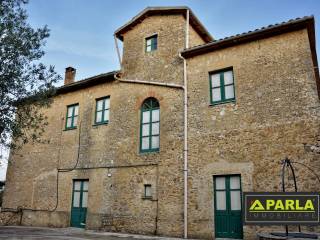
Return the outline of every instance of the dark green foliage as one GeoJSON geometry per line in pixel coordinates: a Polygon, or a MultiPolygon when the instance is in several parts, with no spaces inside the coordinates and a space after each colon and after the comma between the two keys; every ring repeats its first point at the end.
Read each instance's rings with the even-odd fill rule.
{"type": "Polygon", "coordinates": [[[55,91],[54,84],[61,78],[55,73],[53,66],[47,67],[39,61],[44,54],[43,47],[45,43],[45,39],[49,37],[49,30],[46,26],[38,29],[33,29],[27,22],[27,14],[23,7],[27,2],[27,0],[1,0],[0,3],[0,146],[9,146],[13,148],[28,141],[39,142],[44,140],[40,138],[45,129],[46,119],[41,113],[41,109],[50,105],[51,97],[55,91]]]}

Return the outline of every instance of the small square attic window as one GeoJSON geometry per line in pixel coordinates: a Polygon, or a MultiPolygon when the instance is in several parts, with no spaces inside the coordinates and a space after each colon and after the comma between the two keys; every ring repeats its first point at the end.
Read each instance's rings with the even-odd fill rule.
{"type": "Polygon", "coordinates": [[[152,193],[151,184],[145,184],[144,187],[144,198],[152,198],[152,193]]]}
{"type": "Polygon", "coordinates": [[[147,38],[146,39],[145,51],[147,52],[151,52],[152,51],[157,50],[157,35],[152,35],[154,36],[151,36],[147,38]]]}

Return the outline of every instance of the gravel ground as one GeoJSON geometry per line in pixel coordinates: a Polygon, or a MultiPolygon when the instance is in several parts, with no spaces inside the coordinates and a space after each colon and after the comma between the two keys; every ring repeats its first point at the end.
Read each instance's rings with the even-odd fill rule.
{"type": "Polygon", "coordinates": [[[92,231],[74,228],[45,228],[33,227],[11,226],[0,226],[0,239],[19,240],[23,239],[24,240],[36,239],[41,240],[59,240],[63,239],[70,240],[82,240],[86,239],[91,240],[98,240],[102,239],[109,240],[155,240],[163,240],[167,239],[172,240],[179,240],[179,238],[171,238],[148,236],[140,235],[124,234],[101,232],[92,231]]]}

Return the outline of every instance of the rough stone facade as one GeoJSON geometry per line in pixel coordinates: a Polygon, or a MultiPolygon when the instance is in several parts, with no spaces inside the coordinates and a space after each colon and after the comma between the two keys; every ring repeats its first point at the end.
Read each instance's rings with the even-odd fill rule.
{"type": "MultiPolygon", "coordinates": [[[[190,236],[208,238],[215,237],[212,228],[214,224],[213,207],[213,175],[241,174],[242,191],[281,191],[281,161],[287,157],[291,159],[305,164],[319,172],[320,166],[319,155],[310,151],[304,146],[317,143],[320,137],[319,118],[319,101],[311,56],[307,30],[298,31],[237,46],[205,54],[188,59],[189,114],[188,118],[189,126],[189,230],[190,236]],[[209,72],[226,68],[233,67],[236,101],[228,104],[210,106],[209,81],[209,72]]],[[[319,185],[311,172],[299,165],[295,165],[298,182],[298,190],[303,191],[319,191],[319,185]]],[[[256,229],[244,228],[244,238],[253,237],[256,229]]]]}
{"type": "MultiPolygon", "coordinates": [[[[51,107],[45,110],[49,123],[44,138],[50,139],[50,144],[24,145],[22,149],[11,153],[8,169],[3,207],[15,209],[24,208],[20,217],[13,218],[15,223],[25,225],[65,227],[70,226],[72,195],[72,182],[76,179],[89,179],[88,207],[86,229],[177,236],[183,236],[183,144],[184,138],[183,89],[152,85],[128,83],[114,80],[55,96],[51,107]],[[160,102],[160,152],[140,154],[140,111],[143,101],[149,97],[155,97],[160,102]],[[108,124],[94,125],[95,99],[110,95],[110,120],[108,124]],[[78,128],[65,131],[67,105],[79,103],[78,128]],[[144,184],[152,184],[152,199],[144,199],[144,184]]],[[[318,143],[320,139],[319,124],[319,102],[307,31],[300,30],[204,54],[187,59],[188,93],[188,126],[189,166],[188,233],[189,237],[214,239],[213,175],[241,174],[242,191],[280,191],[280,161],[287,156],[320,171],[318,143]],[[209,81],[209,72],[233,66],[236,102],[210,106],[209,81]]],[[[139,80],[183,85],[183,61],[178,55],[185,47],[185,32],[186,18],[180,14],[163,14],[147,17],[123,35],[123,58],[122,79],[139,80]],[[145,53],[145,38],[153,34],[158,34],[158,50],[150,53],[145,53]]],[[[305,191],[318,191],[317,180],[302,168],[296,168],[299,188],[305,191]]],[[[190,47],[206,43],[191,26],[190,29],[190,47]]],[[[257,228],[244,227],[244,239],[254,238],[257,228]]],[[[8,220],[10,213],[2,217],[8,220]]]]}
{"type": "Polygon", "coordinates": [[[25,208],[44,209],[53,209],[56,201],[56,168],[65,169],[71,168],[76,164],[79,153],[79,162],[76,168],[94,168],[64,172],[59,172],[59,202],[57,211],[49,213],[25,211],[21,224],[29,225],[70,226],[70,210],[73,179],[89,179],[88,215],[87,220],[88,228],[154,234],[168,234],[177,236],[181,234],[182,208],[182,176],[181,171],[183,130],[182,125],[183,120],[182,105],[175,100],[182,97],[182,91],[160,87],[135,85],[112,82],[106,84],[62,95],[57,96],[47,113],[50,123],[45,135],[51,140],[50,145],[27,145],[11,156],[7,175],[8,189],[5,194],[5,207],[10,208],[21,206],[25,208]],[[155,97],[160,101],[161,111],[161,121],[160,153],[143,154],[139,154],[140,107],[143,100],[151,96],[155,97]],[[110,121],[107,125],[94,126],[95,99],[109,95],[111,104],[110,121]],[[78,129],[64,131],[66,106],[74,103],[79,103],[80,117],[78,129]],[[144,184],[152,184],[153,199],[143,199],[144,184]],[[51,216],[42,218],[42,214],[51,216]]]}
{"type": "Polygon", "coordinates": [[[124,35],[123,46],[123,78],[128,79],[134,79],[160,82],[165,83],[183,84],[183,62],[181,58],[179,58],[179,52],[185,48],[185,21],[183,15],[170,15],[166,16],[151,16],[145,19],[142,24],[136,26],[124,35]],[[145,38],[156,34],[158,37],[158,47],[157,51],[153,51],[146,53],[145,48],[145,38]]]}

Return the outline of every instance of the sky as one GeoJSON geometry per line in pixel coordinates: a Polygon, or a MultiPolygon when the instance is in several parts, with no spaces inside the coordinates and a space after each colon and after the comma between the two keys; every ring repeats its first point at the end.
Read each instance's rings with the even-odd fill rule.
{"type": "MultiPolygon", "coordinates": [[[[43,59],[43,63],[54,65],[58,73],[63,77],[65,68],[71,65],[77,69],[77,80],[102,73],[119,69],[113,36],[115,30],[120,27],[148,6],[189,6],[215,39],[233,35],[294,18],[309,15],[315,15],[316,22],[320,21],[320,0],[183,0],[102,0],[56,0],[52,1],[38,0],[29,0],[27,7],[29,15],[29,22],[36,27],[40,27],[46,24],[51,30],[51,36],[47,39],[47,43],[45,48],[46,54],[43,59]]],[[[318,37],[320,33],[318,24],[316,24],[318,37]]]]}
{"type": "MultiPolygon", "coordinates": [[[[102,73],[120,69],[115,48],[113,35],[116,30],[148,6],[189,6],[195,14],[215,39],[229,36],[299,17],[314,15],[316,23],[316,39],[320,39],[320,0],[169,0],[75,0],[56,0],[52,1],[38,0],[30,0],[26,7],[29,16],[28,21],[33,27],[40,27],[47,25],[51,32],[44,48],[46,53],[41,61],[47,65],[54,65],[56,70],[63,78],[66,67],[71,66],[77,69],[76,80],[79,80],[102,73]]],[[[5,178],[5,165],[0,168],[0,179],[5,178]]],[[[64,84],[62,79],[57,85],[64,84]]]]}

